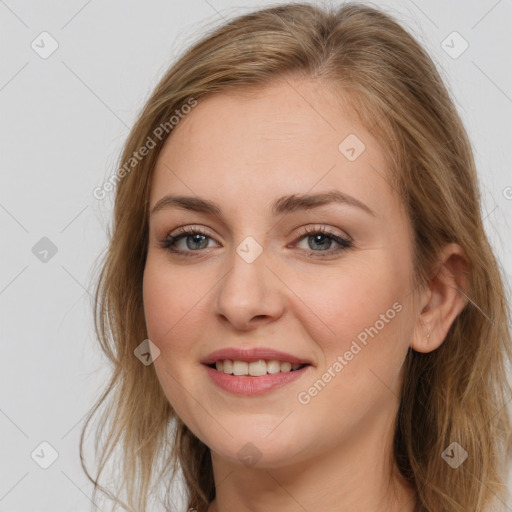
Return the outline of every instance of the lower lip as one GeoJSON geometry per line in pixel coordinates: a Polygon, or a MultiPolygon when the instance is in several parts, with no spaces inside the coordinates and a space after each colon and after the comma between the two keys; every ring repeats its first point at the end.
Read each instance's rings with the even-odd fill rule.
{"type": "Polygon", "coordinates": [[[306,366],[298,370],[273,374],[268,374],[256,377],[250,376],[237,376],[224,373],[208,366],[204,365],[209,376],[217,386],[226,391],[236,394],[250,396],[259,395],[276,390],[298,379],[307,372],[310,366],[306,366]]]}

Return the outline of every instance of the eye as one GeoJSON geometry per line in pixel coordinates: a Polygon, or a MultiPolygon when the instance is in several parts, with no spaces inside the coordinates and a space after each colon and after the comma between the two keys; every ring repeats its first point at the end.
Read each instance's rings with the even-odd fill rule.
{"type": "Polygon", "coordinates": [[[305,235],[302,235],[299,239],[307,242],[307,247],[303,250],[309,250],[309,255],[316,257],[324,257],[324,254],[317,254],[320,253],[324,253],[328,256],[334,255],[351,248],[353,246],[351,241],[331,232],[323,226],[319,227],[305,229],[305,235]],[[333,242],[339,246],[335,249],[331,249],[333,242]]]}
{"type": "MultiPolygon", "coordinates": [[[[304,234],[297,239],[299,242],[303,240],[307,241],[307,248],[302,247],[301,249],[309,252],[309,255],[315,257],[324,257],[325,252],[327,257],[346,250],[352,247],[352,241],[329,231],[325,227],[321,227],[305,229],[304,234]],[[337,248],[332,249],[332,244],[338,244],[337,248]]],[[[197,227],[185,227],[180,229],[178,233],[165,237],[160,243],[160,247],[176,255],[193,256],[191,253],[199,253],[204,249],[208,249],[208,239],[213,240],[207,232],[197,227]],[[185,241],[185,247],[179,247],[179,242],[185,241]]],[[[299,246],[296,240],[295,245],[299,246]]]]}
{"type": "Polygon", "coordinates": [[[213,240],[204,230],[197,228],[186,227],[181,229],[178,233],[173,235],[169,235],[161,241],[160,246],[165,249],[173,253],[182,254],[190,252],[196,252],[199,250],[207,248],[209,238],[213,240]],[[183,239],[187,249],[180,248],[176,248],[177,243],[182,241],[183,239]]]}

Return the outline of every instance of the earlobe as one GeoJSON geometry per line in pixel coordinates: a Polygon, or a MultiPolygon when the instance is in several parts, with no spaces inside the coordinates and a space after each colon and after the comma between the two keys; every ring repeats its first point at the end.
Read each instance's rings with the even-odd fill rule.
{"type": "Polygon", "coordinates": [[[469,276],[469,263],[462,248],[456,243],[446,245],[440,256],[438,270],[431,279],[424,293],[427,304],[419,314],[415,325],[411,347],[418,352],[427,353],[437,349],[444,341],[454,321],[467,304],[466,293],[469,276]]]}

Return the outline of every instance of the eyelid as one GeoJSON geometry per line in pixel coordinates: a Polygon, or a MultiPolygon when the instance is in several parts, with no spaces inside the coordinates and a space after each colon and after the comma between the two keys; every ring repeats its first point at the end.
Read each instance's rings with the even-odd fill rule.
{"type": "MultiPolygon", "coordinates": [[[[355,247],[352,237],[345,233],[343,235],[333,232],[333,228],[320,224],[301,227],[301,234],[296,234],[291,247],[296,247],[302,240],[314,235],[325,235],[330,241],[335,243],[339,247],[318,251],[298,247],[302,252],[313,258],[320,259],[332,259],[337,257],[342,253],[355,247]]],[[[199,234],[217,243],[215,237],[211,236],[207,229],[196,225],[188,225],[177,228],[177,232],[171,233],[159,241],[159,247],[177,257],[191,258],[196,257],[201,257],[207,250],[213,248],[209,247],[197,250],[186,250],[173,248],[177,242],[188,237],[199,234]]],[[[291,246],[287,244],[287,249],[291,246]]]]}
{"type": "Polygon", "coordinates": [[[213,239],[215,240],[216,236],[213,235],[208,228],[204,227],[201,225],[189,224],[191,225],[184,225],[169,231],[170,230],[166,231],[163,237],[161,237],[165,239],[176,238],[182,235],[186,235],[198,233],[213,239]]]}
{"type": "MultiPolygon", "coordinates": [[[[294,241],[296,241],[298,237],[303,237],[308,234],[316,234],[320,232],[333,236],[337,236],[344,239],[348,242],[353,242],[352,237],[344,231],[342,231],[338,228],[332,228],[325,225],[316,223],[314,224],[301,227],[294,236],[294,241]],[[341,233],[331,231],[331,229],[341,231],[341,233]]],[[[176,228],[175,232],[169,232],[164,238],[178,237],[182,234],[187,234],[196,231],[216,241],[216,237],[211,234],[208,229],[200,225],[196,225],[192,224],[176,228]]]]}
{"type": "Polygon", "coordinates": [[[352,237],[347,233],[337,228],[328,227],[323,224],[313,224],[311,228],[311,225],[303,227],[301,233],[295,236],[303,237],[308,234],[315,234],[319,232],[332,236],[342,238],[348,242],[353,242],[352,237]]]}

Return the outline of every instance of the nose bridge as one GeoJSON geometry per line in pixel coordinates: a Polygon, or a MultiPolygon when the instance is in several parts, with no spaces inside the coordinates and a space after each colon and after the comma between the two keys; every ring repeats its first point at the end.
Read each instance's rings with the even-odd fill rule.
{"type": "Polygon", "coordinates": [[[252,237],[248,236],[234,248],[230,260],[230,269],[220,282],[217,292],[215,308],[216,314],[223,316],[238,328],[244,328],[256,317],[275,318],[281,314],[282,306],[282,299],[279,287],[279,282],[267,267],[269,261],[267,250],[252,237]]]}

